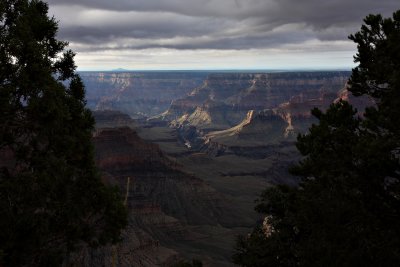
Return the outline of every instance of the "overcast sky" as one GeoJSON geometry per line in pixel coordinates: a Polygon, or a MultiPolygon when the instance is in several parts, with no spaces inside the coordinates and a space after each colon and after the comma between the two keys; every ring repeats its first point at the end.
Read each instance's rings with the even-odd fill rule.
{"type": "Polygon", "coordinates": [[[70,42],[70,48],[77,53],[76,62],[79,70],[108,70],[117,68],[154,70],[163,69],[310,69],[352,68],[356,46],[346,37],[359,29],[365,16],[371,13],[378,13],[389,16],[400,7],[400,0],[48,0],[50,12],[59,22],[59,38],[70,42]]]}

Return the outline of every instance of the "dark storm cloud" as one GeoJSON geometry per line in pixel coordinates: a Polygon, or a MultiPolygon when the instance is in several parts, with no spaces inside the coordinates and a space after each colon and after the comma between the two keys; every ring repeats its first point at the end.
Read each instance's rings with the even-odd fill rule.
{"type": "Polygon", "coordinates": [[[113,46],[106,46],[94,43],[82,51],[114,50],[129,49],[166,48],[184,50],[211,49],[215,49],[222,50],[226,49],[241,50],[263,48],[273,48],[280,45],[284,42],[293,44],[300,43],[307,40],[307,37],[303,35],[290,35],[270,34],[269,37],[263,36],[244,36],[232,38],[232,37],[213,38],[199,39],[180,40],[179,38],[175,40],[171,40],[165,43],[155,42],[149,41],[143,44],[134,42],[130,44],[125,43],[115,47],[113,46]]]}
{"type": "Polygon", "coordinates": [[[362,18],[371,13],[381,13],[387,16],[392,14],[395,10],[400,8],[400,2],[396,0],[316,0],[304,0],[300,1],[288,0],[274,0],[279,6],[279,14],[276,16],[285,18],[294,22],[303,22],[316,28],[326,28],[335,25],[342,24],[350,24],[355,23],[360,24],[362,18]]]}
{"type": "Polygon", "coordinates": [[[120,11],[132,11],[169,12],[191,16],[210,17],[214,16],[221,17],[249,18],[258,17],[263,17],[268,18],[268,21],[281,21],[304,22],[316,25],[324,26],[344,21],[357,21],[368,13],[375,12],[383,13],[387,15],[400,8],[400,3],[396,0],[287,0],[166,0],[162,1],[158,0],[116,0],[112,1],[108,0],[49,0],[50,5],[63,5],[67,6],[76,5],[92,9],[96,9],[120,11]]]}
{"type": "Polygon", "coordinates": [[[358,29],[364,17],[370,13],[381,13],[387,16],[400,7],[400,2],[396,0],[247,0],[171,0],[167,1],[149,0],[48,0],[51,10],[60,21],[60,37],[76,44],[86,45],[85,49],[134,49],[157,48],[161,47],[179,49],[239,49],[266,48],[288,44],[297,44],[309,40],[318,39],[324,41],[346,40],[346,36],[358,29]]]}
{"type": "Polygon", "coordinates": [[[121,38],[148,39],[157,39],[172,38],[180,36],[190,37],[203,36],[227,27],[225,20],[214,18],[207,20],[200,20],[185,16],[161,13],[145,13],[123,14],[124,16],[118,18],[118,14],[114,13],[105,13],[101,14],[97,14],[95,18],[87,17],[85,23],[79,24],[61,25],[60,33],[62,38],[75,42],[91,43],[106,42],[121,38]]]}
{"type": "Polygon", "coordinates": [[[182,0],[166,0],[162,1],[158,0],[117,0],[113,1],[105,0],[50,0],[49,3],[56,5],[76,5],[88,8],[119,11],[132,11],[169,12],[187,15],[190,16],[239,16],[246,12],[259,10],[269,5],[268,1],[262,0],[182,0]]]}

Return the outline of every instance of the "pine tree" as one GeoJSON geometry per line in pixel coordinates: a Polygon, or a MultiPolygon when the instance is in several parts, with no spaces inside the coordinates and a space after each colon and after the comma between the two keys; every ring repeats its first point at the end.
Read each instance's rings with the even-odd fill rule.
{"type": "Polygon", "coordinates": [[[91,137],[94,125],[94,120],[90,112],[85,106],[85,95],[84,86],[79,76],[75,73],[74,52],[65,49],[68,43],[57,40],[56,36],[58,28],[56,20],[47,16],[48,8],[47,4],[39,0],[2,0],[0,4],[0,230],[0,266],[59,266],[66,255],[83,245],[96,246],[118,241],[121,228],[126,224],[126,212],[116,190],[105,186],[101,181],[95,165],[91,137]]]}
{"type": "Polygon", "coordinates": [[[356,117],[357,112],[348,102],[340,101],[332,105],[325,113],[315,108],[312,113],[320,122],[309,129],[309,133],[298,136],[297,147],[305,158],[290,171],[303,178],[298,188],[279,186],[266,190],[262,195],[257,210],[266,215],[269,232],[258,226],[249,237],[239,239],[234,261],[243,266],[396,266],[400,261],[400,120],[400,11],[396,11],[391,18],[384,19],[379,15],[368,15],[360,31],[348,37],[358,44],[358,51],[354,61],[360,64],[352,72],[349,89],[355,96],[368,95],[376,100],[376,106],[367,108],[363,118],[356,117]]]}

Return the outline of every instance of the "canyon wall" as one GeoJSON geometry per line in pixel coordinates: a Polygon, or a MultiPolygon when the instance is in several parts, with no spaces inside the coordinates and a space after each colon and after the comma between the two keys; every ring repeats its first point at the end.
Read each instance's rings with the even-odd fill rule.
{"type": "Polygon", "coordinates": [[[133,117],[142,116],[150,116],[160,114],[170,107],[171,101],[186,95],[194,88],[202,84],[207,74],[202,72],[79,72],[86,87],[86,98],[88,102],[88,107],[94,110],[106,110],[104,109],[118,110],[133,117]]]}
{"type": "Polygon", "coordinates": [[[274,108],[296,96],[301,99],[316,100],[323,98],[327,101],[331,101],[337,97],[337,92],[343,88],[349,76],[350,72],[314,72],[262,73],[258,74],[246,73],[218,73],[196,72],[128,72],[124,73],[102,72],[82,72],[80,74],[86,86],[88,106],[94,110],[118,110],[133,117],[140,115],[148,117],[163,114],[162,118],[172,121],[180,118],[184,115],[191,115],[199,107],[205,110],[215,110],[220,112],[209,112],[216,116],[226,111],[220,120],[225,119],[228,124],[232,125],[240,122],[249,110],[258,110],[274,108]],[[241,116],[231,115],[237,111],[241,116]]]}
{"type": "MultiPolygon", "coordinates": [[[[147,142],[140,138],[132,128],[126,127],[109,127],[117,126],[122,123],[133,123],[125,114],[111,111],[94,112],[96,120],[108,128],[97,128],[94,134],[95,156],[96,162],[102,174],[102,178],[105,183],[119,188],[128,210],[128,227],[122,232],[122,241],[119,245],[93,250],[85,249],[73,256],[74,264],[87,267],[102,266],[133,266],[169,266],[181,259],[182,250],[175,249],[182,243],[202,239],[207,236],[193,229],[205,225],[217,227],[249,226],[251,221],[240,218],[230,204],[229,199],[197,177],[181,170],[181,166],[175,161],[164,154],[157,145],[147,142]]],[[[70,266],[67,261],[64,266],[70,266]]]]}
{"type": "Polygon", "coordinates": [[[326,107],[338,97],[339,90],[343,88],[349,76],[349,72],[301,72],[297,73],[232,74],[210,74],[201,86],[195,89],[188,95],[174,101],[166,112],[162,114],[161,119],[170,120],[173,125],[189,125],[209,131],[220,130],[235,126],[243,120],[249,110],[281,109],[280,113],[285,117],[287,113],[295,117],[309,114],[309,110],[313,107],[326,107]]]}
{"type": "Polygon", "coordinates": [[[86,86],[89,106],[93,109],[100,110],[117,110],[127,114],[134,118],[141,118],[151,125],[156,126],[169,125],[178,130],[182,142],[194,149],[199,149],[214,142],[225,145],[239,141],[256,139],[260,142],[264,142],[289,139],[294,140],[298,133],[304,133],[315,120],[310,114],[310,110],[315,107],[325,110],[332,102],[338,99],[350,100],[361,110],[371,102],[352,97],[345,86],[351,72],[341,71],[329,72],[296,72],[274,73],[218,73],[196,72],[153,72],[107,73],[85,72],[81,74],[86,86]],[[251,120],[245,128],[240,126],[250,110],[264,113],[268,112],[274,115],[264,116],[259,116],[257,120],[251,120]],[[281,117],[284,129],[280,135],[268,129],[278,122],[277,116],[281,117]],[[212,132],[221,132],[215,136],[207,135],[212,132]],[[222,137],[226,131],[230,132],[229,136],[222,137]]]}

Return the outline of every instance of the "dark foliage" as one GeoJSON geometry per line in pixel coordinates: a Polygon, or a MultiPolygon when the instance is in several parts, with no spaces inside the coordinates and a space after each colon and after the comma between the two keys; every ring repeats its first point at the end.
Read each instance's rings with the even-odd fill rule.
{"type": "Polygon", "coordinates": [[[40,0],[1,0],[0,5],[0,230],[0,266],[59,266],[66,255],[85,243],[91,246],[96,246],[118,241],[121,228],[126,224],[126,212],[116,190],[104,186],[95,167],[91,139],[94,124],[94,120],[89,110],[85,108],[85,93],[83,84],[79,76],[75,74],[74,53],[64,49],[68,43],[56,40],[57,24],[54,18],[47,17],[48,5],[40,0]]]}
{"type": "Polygon", "coordinates": [[[325,113],[316,108],[311,113],[320,121],[311,127],[308,134],[298,136],[297,147],[305,158],[290,171],[302,177],[302,183],[296,188],[281,186],[268,189],[262,194],[257,210],[267,216],[263,226],[258,227],[247,237],[241,237],[238,242],[234,261],[241,266],[397,266],[400,261],[400,131],[400,11],[396,11],[392,18],[384,19],[379,15],[371,15],[366,18],[360,32],[349,37],[358,44],[358,52],[354,60],[360,64],[352,73],[349,89],[355,96],[368,95],[376,100],[377,105],[367,109],[362,119],[356,116],[357,112],[346,102],[340,101],[331,105],[325,113]]]}

